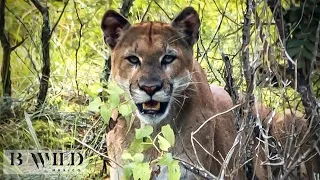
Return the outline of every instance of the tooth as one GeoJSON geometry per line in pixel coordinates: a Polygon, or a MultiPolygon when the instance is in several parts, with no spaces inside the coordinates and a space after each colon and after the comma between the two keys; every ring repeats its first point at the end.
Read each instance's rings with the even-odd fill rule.
{"type": "Polygon", "coordinates": [[[156,111],[160,110],[160,102],[157,102],[154,106],[150,105],[152,106],[145,104],[147,103],[143,103],[142,105],[142,109],[147,110],[156,110],[156,111]]]}
{"type": "Polygon", "coordinates": [[[154,108],[155,110],[159,110],[160,108],[160,102],[158,102],[154,108]]]}

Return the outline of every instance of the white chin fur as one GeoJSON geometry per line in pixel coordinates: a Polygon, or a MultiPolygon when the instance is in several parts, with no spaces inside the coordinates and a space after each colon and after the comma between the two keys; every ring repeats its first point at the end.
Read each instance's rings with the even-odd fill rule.
{"type": "Polygon", "coordinates": [[[171,104],[171,100],[170,100],[167,107],[165,111],[162,115],[143,114],[142,114],[137,108],[136,113],[137,116],[141,122],[142,123],[148,125],[152,125],[159,124],[162,120],[166,119],[169,113],[170,108],[171,104]]]}

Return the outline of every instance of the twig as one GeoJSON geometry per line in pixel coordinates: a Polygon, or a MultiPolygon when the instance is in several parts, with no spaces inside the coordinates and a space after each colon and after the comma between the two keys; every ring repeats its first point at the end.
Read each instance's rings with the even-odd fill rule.
{"type": "Polygon", "coordinates": [[[36,47],[36,44],[31,33],[25,24],[21,19],[21,18],[16,15],[11,9],[6,6],[6,9],[20,22],[26,31],[32,42],[35,47],[36,47]]]}
{"type": "Polygon", "coordinates": [[[242,25],[236,22],[236,21],[232,19],[227,15],[225,13],[226,9],[226,7],[222,13],[219,7],[216,2],[216,0],[212,0],[219,13],[224,16],[229,20],[238,26],[240,26],[242,25]]]}
{"type": "Polygon", "coordinates": [[[17,43],[15,46],[11,47],[11,51],[13,51],[22,44],[24,43],[24,41],[28,38],[24,38],[24,39],[17,43]]]}
{"type": "Polygon", "coordinates": [[[148,4],[147,8],[143,15],[141,19],[141,22],[143,22],[146,15],[150,9],[151,5],[153,1],[154,0],[150,0],[148,4]]]}
{"type": "Polygon", "coordinates": [[[160,5],[157,1],[158,0],[156,0],[154,1],[157,6],[162,10],[170,21],[173,19],[167,14],[167,13],[160,5]]]}
{"type": "MultiPolygon", "coordinates": [[[[288,170],[280,179],[280,180],[284,180],[288,178],[288,177],[291,173],[296,167],[297,165],[301,164],[301,162],[305,160],[313,150],[313,148],[309,148],[303,155],[299,157],[299,158],[295,163],[290,166],[288,170]]],[[[320,139],[318,139],[314,144],[314,146],[317,146],[320,141],[320,139]]]]}
{"type": "MultiPolygon", "coordinates": [[[[269,141],[270,137],[267,136],[269,133],[272,122],[273,121],[276,114],[276,112],[275,112],[278,107],[279,106],[281,97],[283,97],[284,94],[287,86],[288,86],[288,83],[285,83],[278,101],[277,102],[274,109],[271,113],[267,122],[267,124],[265,128],[265,131],[261,131],[261,133],[264,139],[263,144],[264,142],[264,151],[266,155],[266,157],[268,157],[266,161],[266,164],[270,163],[270,162],[269,153],[270,155],[269,147],[270,145],[268,141],[269,141]]],[[[270,166],[267,166],[267,169],[268,177],[272,177],[272,173],[271,168],[270,166]]],[[[259,114],[257,111],[256,114],[259,114]]],[[[258,110],[257,106],[256,109],[257,110],[258,110]]]]}
{"type": "Polygon", "coordinates": [[[79,84],[77,79],[78,73],[78,56],[79,50],[81,46],[82,30],[84,25],[83,22],[82,22],[78,12],[77,5],[75,1],[76,0],[72,1],[74,2],[74,7],[76,12],[77,20],[78,20],[80,24],[79,35],[78,46],[76,47],[75,58],[75,81],[77,90],[77,94],[78,96],[80,95],[79,92],[79,84]]]}
{"type": "Polygon", "coordinates": [[[238,104],[229,109],[225,111],[219,113],[213,116],[208,119],[197,128],[196,131],[192,132],[191,131],[191,136],[197,134],[204,126],[205,125],[210,121],[217,117],[227,113],[239,107],[240,106],[242,105],[240,104],[238,104]]]}
{"type": "Polygon", "coordinates": [[[226,8],[227,8],[230,1],[231,0],[228,0],[226,3],[223,13],[221,14],[222,16],[217,28],[215,32],[215,33],[211,39],[210,43],[209,44],[205,50],[203,55],[202,56],[200,60],[201,63],[202,61],[203,60],[205,56],[207,56],[208,51],[211,49],[211,45],[214,41],[220,29],[224,18],[225,18],[226,8]]]}
{"type": "Polygon", "coordinates": [[[96,150],[92,147],[85,143],[81,141],[76,138],[73,139],[77,141],[77,142],[91,150],[97,154],[103,157],[112,162],[118,166],[123,169],[123,167],[111,158],[103,154],[96,150]]]}
{"type": "Polygon", "coordinates": [[[211,117],[201,124],[195,131],[191,132],[191,141],[194,152],[196,156],[196,158],[200,166],[202,166],[202,164],[199,159],[198,157],[194,143],[194,135],[198,133],[206,124],[215,118],[222,115],[227,113],[235,109],[241,105],[242,104],[239,104],[223,112],[221,112],[211,117]]]}
{"type": "Polygon", "coordinates": [[[61,13],[60,14],[57,21],[56,22],[53,27],[50,34],[50,39],[56,27],[60,21],[62,17],[62,16],[64,13],[67,6],[69,2],[69,0],[67,0],[65,3],[61,13]]]}
{"type": "Polygon", "coordinates": [[[234,152],[236,146],[239,144],[241,136],[241,133],[238,133],[231,148],[228,152],[226,157],[222,165],[222,166],[219,177],[220,177],[220,180],[223,180],[225,175],[226,169],[231,159],[234,152]]]}
{"type": "Polygon", "coordinates": [[[208,180],[217,180],[218,178],[210,173],[210,172],[205,169],[204,169],[188,162],[176,157],[173,157],[173,159],[177,160],[184,168],[190,171],[195,174],[200,176],[208,180]]]}

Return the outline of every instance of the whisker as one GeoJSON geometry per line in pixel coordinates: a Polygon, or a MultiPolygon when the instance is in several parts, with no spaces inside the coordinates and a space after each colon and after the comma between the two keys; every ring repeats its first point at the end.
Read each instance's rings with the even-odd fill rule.
{"type": "Polygon", "coordinates": [[[180,106],[181,109],[182,107],[182,102],[180,102],[177,98],[173,97],[172,98],[176,104],[180,106]]]}
{"type": "Polygon", "coordinates": [[[178,40],[185,38],[187,36],[176,36],[172,37],[176,39],[171,40],[170,41],[171,37],[169,40],[169,44],[170,44],[178,40]],[[178,38],[176,38],[176,37],[177,37],[178,38]]]}
{"type": "MultiPolygon", "coordinates": [[[[175,92],[179,92],[180,93],[186,89],[184,87],[186,86],[178,86],[175,90],[175,92]]],[[[195,88],[193,88],[189,86],[188,89],[189,90],[196,92],[197,89],[195,88]]]]}
{"type": "Polygon", "coordinates": [[[172,93],[172,96],[176,97],[189,98],[188,96],[177,93],[172,93]]]}

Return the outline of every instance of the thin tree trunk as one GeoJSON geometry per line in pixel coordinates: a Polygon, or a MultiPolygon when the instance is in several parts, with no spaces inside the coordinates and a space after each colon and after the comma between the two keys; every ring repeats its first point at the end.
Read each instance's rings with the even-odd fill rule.
{"type": "Polygon", "coordinates": [[[3,49],[3,61],[1,77],[2,77],[3,92],[3,96],[6,97],[10,97],[12,93],[11,86],[11,81],[10,74],[11,76],[10,69],[10,61],[11,47],[8,38],[6,37],[5,30],[5,0],[1,0],[0,5],[0,38],[3,49]]]}
{"type": "MultiPolygon", "coordinates": [[[[254,75],[254,71],[250,63],[250,55],[249,48],[250,40],[251,18],[253,10],[253,0],[246,0],[246,11],[244,15],[244,21],[242,29],[242,44],[241,57],[242,68],[246,83],[246,90],[245,103],[241,106],[242,114],[243,119],[237,119],[238,122],[242,122],[240,124],[239,133],[242,133],[242,140],[241,145],[242,143],[241,151],[245,152],[245,159],[246,163],[244,167],[245,167],[245,171],[247,179],[254,179],[255,175],[254,176],[253,160],[252,162],[253,156],[253,146],[255,137],[253,133],[254,127],[254,119],[252,115],[251,110],[253,105],[252,100],[254,100],[254,96],[252,95],[254,88],[253,79],[254,75]]],[[[241,115],[236,118],[241,118],[241,115]]]]}
{"type": "Polygon", "coordinates": [[[0,114],[0,119],[13,116],[12,115],[11,107],[11,103],[12,105],[11,98],[12,93],[11,82],[10,57],[11,53],[12,52],[10,43],[5,33],[5,0],[1,0],[0,3],[0,38],[1,44],[3,48],[3,53],[1,77],[2,81],[3,93],[2,93],[4,100],[3,98],[3,102],[0,108],[1,109],[0,114]]]}
{"type": "Polygon", "coordinates": [[[39,1],[37,0],[31,0],[36,7],[41,13],[43,18],[43,24],[41,37],[42,45],[42,60],[43,64],[42,71],[42,76],[40,80],[40,84],[37,102],[37,109],[38,109],[42,106],[45,101],[49,85],[50,71],[50,54],[49,52],[50,48],[50,44],[49,42],[51,34],[50,26],[49,21],[49,12],[47,7],[41,5],[39,1]]]}

